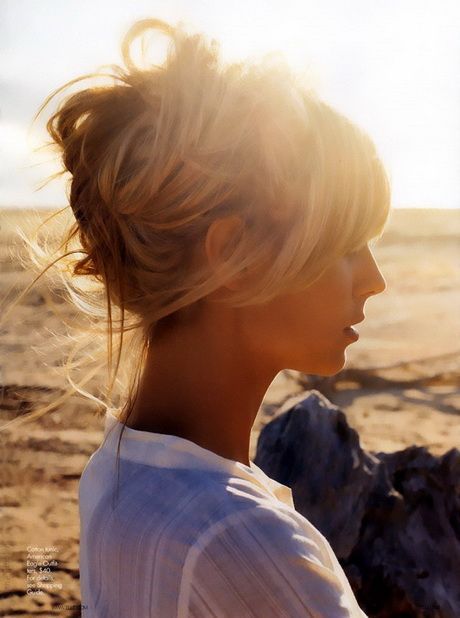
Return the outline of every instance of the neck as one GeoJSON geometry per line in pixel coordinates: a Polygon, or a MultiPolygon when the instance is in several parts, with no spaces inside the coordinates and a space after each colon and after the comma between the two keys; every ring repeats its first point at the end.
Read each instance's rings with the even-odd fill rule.
{"type": "Polygon", "coordinates": [[[242,347],[229,330],[225,331],[210,327],[208,338],[201,330],[199,338],[197,329],[177,332],[155,342],[150,347],[138,394],[129,412],[127,425],[135,429],[174,435],[187,439],[223,457],[249,465],[250,438],[252,426],[266,392],[276,373],[262,368],[259,360],[242,347]]]}

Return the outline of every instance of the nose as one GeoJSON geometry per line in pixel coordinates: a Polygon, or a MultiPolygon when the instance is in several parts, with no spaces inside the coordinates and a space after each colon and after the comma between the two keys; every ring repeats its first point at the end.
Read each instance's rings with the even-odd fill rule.
{"type": "Polygon", "coordinates": [[[386,289],[387,285],[386,286],[386,281],[376,263],[375,261],[376,277],[376,282],[375,282],[373,287],[374,289],[372,293],[374,295],[382,293],[386,289]]]}
{"type": "Polygon", "coordinates": [[[368,297],[382,293],[387,287],[386,282],[369,247],[366,248],[363,254],[360,271],[358,278],[359,283],[357,287],[360,295],[368,297]]]}

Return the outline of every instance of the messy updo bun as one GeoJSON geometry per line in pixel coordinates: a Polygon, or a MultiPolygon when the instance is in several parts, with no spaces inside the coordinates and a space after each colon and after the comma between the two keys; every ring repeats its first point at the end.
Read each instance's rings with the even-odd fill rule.
{"type": "Polygon", "coordinates": [[[101,404],[104,410],[134,396],[148,346],[202,299],[244,268],[258,273],[252,285],[238,290],[227,300],[235,306],[266,302],[282,292],[310,285],[337,257],[357,248],[381,233],[389,212],[390,194],[387,177],[373,144],[365,132],[324,102],[285,63],[268,58],[260,62],[226,64],[220,59],[216,42],[153,18],[134,23],[121,44],[124,67],[110,66],[110,73],[95,73],[72,80],[48,96],[35,117],[63,89],[87,78],[110,77],[110,84],[89,86],[67,96],[47,121],[47,130],[69,176],[68,200],[73,219],[62,237],[57,260],[36,239],[25,239],[42,273],[58,273],[53,282],[90,322],[85,337],[72,337],[78,344],[67,367],[82,369],[86,377],[90,359],[104,359],[96,366],[109,368],[108,390],[95,394],[80,388],[89,381],[85,377],[78,386],[68,375],[71,387],[101,404]],[[227,261],[212,271],[198,259],[198,250],[212,221],[229,214],[237,214],[244,223],[228,248],[227,261]],[[133,42],[152,28],[170,38],[165,64],[140,66],[133,61],[133,42]],[[111,373],[114,349],[117,363],[111,373]],[[108,357],[104,354],[107,335],[108,357]],[[120,335],[114,347],[114,334],[120,335]]]}

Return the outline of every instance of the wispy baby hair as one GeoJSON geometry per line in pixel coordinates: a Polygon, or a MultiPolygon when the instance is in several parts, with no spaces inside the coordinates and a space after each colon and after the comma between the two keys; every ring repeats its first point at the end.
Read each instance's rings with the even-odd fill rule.
{"type": "Polygon", "coordinates": [[[48,252],[36,239],[25,239],[41,274],[58,272],[54,283],[89,321],[84,337],[72,336],[77,344],[68,361],[69,395],[76,390],[107,409],[134,398],[148,347],[202,299],[245,269],[258,274],[251,284],[235,291],[224,300],[238,306],[266,302],[282,292],[312,284],[337,257],[358,248],[382,232],[391,205],[388,179],[371,140],[364,131],[320,99],[310,87],[283,62],[271,56],[257,62],[223,63],[216,42],[154,18],[136,22],[126,33],[121,48],[124,66],[111,65],[110,73],[93,73],[72,80],[48,96],[36,115],[63,89],[87,78],[110,77],[111,83],[87,87],[67,96],[47,121],[47,129],[64,165],[60,173],[69,173],[68,197],[72,218],[58,248],[48,252]],[[216,268],[199,259],[199,250],[213,220],[235,214],[243,222],[229,245],[225,261],[216,268]],[[152,28],[170,38],[166,59],[162,65],[136,64],[133,59],[133,42],[152,28]],[[109,370],[106,390],[95,393],[81,387],[104,366],[109,370]],[[70,368],[84,371],[79,385],[70,376],[70,368]]]}

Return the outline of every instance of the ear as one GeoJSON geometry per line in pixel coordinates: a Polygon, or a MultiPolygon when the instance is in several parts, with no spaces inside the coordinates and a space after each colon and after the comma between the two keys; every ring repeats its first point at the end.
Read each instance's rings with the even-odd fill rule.
{"type": "MultiPolygon", "coordinates": [[[[207,231],[204,246],[204,252],[209,264],[213,270],[222,269],[222,264],[226,261],[237,241],[244,229],[244,223],[241,217],[237,215],[230,215],[214,220],[210,225],[207,231]]],[[[238,278],[235,277],[226,281],[223,287],[231,289],[236,289],[239,287],[238,278]]],[[[225,270],[222,270],[222,275],[225,276],[225,270]]]]}

